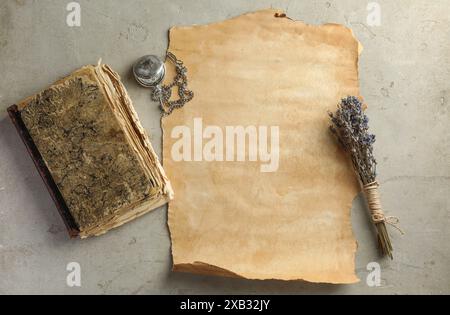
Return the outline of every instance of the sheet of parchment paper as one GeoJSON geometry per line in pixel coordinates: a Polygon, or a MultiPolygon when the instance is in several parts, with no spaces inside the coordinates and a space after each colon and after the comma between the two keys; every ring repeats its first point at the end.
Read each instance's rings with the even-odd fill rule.
{"type": "MultiPolygon", "coordinates": [[[[171,235],[174,270],[255,279],[305,280],[310,282],[353,283],[358,281],[354,271],[354,258],[357,245],[352,232],[350,217],[351,202],[358,191],[356,179],[347,158],[328,130],[329,120],[326,111],[335,109],[340,98],[350,95],[359,95],[358,72],[358,58],[361,47],[349,29],[341,25],[331,24],[315,26],[289,19],[280,11],[270,9],[244,15],[217,23],[184,27],[175,27],[170,30],[169,50],[185,63],[188,69],[189,86],[195,93],[194,99],[183,108],[175,111],[163,120],[164,141],[163,162],[174,189],[175,198],[169,205],[168,221],[171,235]],[[210,140],[226,134],[226,126],[266,127],[279,126],[279,163],[263,172],[264,156],[251,153],[250,136],[245,154],[237,157],[239,149],[227,161],[225,140],[221,152],[218,145],[211,150],[214,161],[205,161],[207,155],[193,149],[202,144],[204,150],[211,149],[210,140]]],[[[263,144],[274,152],[276,139],[257,142],[257,153],[263,144]]],[[[168,61],[167,83],[172,80],[173,68],[168,61]]],[[[258,139],[266,139],[258,132],[258,139]]]]}

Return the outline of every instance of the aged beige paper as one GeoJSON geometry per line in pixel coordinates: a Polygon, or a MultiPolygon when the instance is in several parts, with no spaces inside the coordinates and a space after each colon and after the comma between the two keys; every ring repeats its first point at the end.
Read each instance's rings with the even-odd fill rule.
{"type": "MultiPolygon", "coordinates": [[[[327,129],[329,124],[327,110],[334,110],[341,97],[359,95],[358,72],[358,57],[361,46],[349,29],[341,25],[331,24],[315,26],[292,20],[277,10],[264,10],[217,23],[171,29],[169,50],[185,63],[188,69],[189,86],[195,93],[194,100],[163,120],[164,142],[163,163],[174,188],[175,198],[169,206],[169,226],[171,235],[174,270],[258,279],[306,280],[311,282],[344,283],[357,283],[354,260],[356,244],[352,231],[350,216],[351,202],[358,190],[355,176],[347,159],[327,129]],[[240,126],[248,131],[245,155],[240,155],[236,138],[234,156],[227,141],[227,126],[234,130],[240,126]],[[278,146],[279,152],[278,162],[275,153],[278,146]]],[[[167,81],[171,80],[170,70],[167,81]]]]}

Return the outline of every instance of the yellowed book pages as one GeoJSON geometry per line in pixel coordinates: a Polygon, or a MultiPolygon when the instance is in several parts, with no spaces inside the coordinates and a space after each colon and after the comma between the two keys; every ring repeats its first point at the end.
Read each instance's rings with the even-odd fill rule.
{"type": "MultiPolygon", "coordinates": [[[[357,245],[352,232],[350,216],[351,203],[358,190],[356,179],[346,156],[328,130],[329,120],[326,111],[335,109],[340,99],[348,95],[359,95],[358,72],[358,58],[361,47],[349,29],[341,25],[331,24],[316,26],[289,19],[280,11],[270,9],[244,15],[215,24],[171,28],[169,50],[185,63],[188,69],[189,86],[195,93],[194,100],[163,120],[164,140],[163,162],[176,195],[169,207],[169,226],[171,235],[174,270],[257,279],[305,280],[310,282],[357,283],[354,260],[357,245]]],[[[173,69],[169,69],[167,83],[172,79],[173,69]]]]}

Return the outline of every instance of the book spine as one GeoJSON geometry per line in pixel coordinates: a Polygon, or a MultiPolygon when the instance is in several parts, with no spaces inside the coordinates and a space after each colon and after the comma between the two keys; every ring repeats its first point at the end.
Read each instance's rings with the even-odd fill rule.
{"type": "Polygon", "coordinates": [[[67,206],[42,157],[26,127],[21,117],[20,111],[18,109],[17,105],[11,105],[7,110],[8,114],[17,130],[28,151],[54,202],[61,216],[68,231],[70,237],[74,238],[78,236],[80,232],[78,227],[67,206]]]}

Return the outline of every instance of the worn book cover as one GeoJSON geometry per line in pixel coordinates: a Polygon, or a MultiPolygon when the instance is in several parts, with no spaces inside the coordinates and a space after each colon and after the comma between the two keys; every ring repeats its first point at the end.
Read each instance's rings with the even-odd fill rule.
{"type": "Polygon", "coordinates": [[[107,65],[100,63],[96,66],[85,66],[62,79],[43,91],[8,108],[8,112],[38,169],[72,237],[78,236],[82,238],[102,234],[166,203],[173,198],[173,192],[170,184],[132,105],[131,101],[118,75],[107,65]]]}

